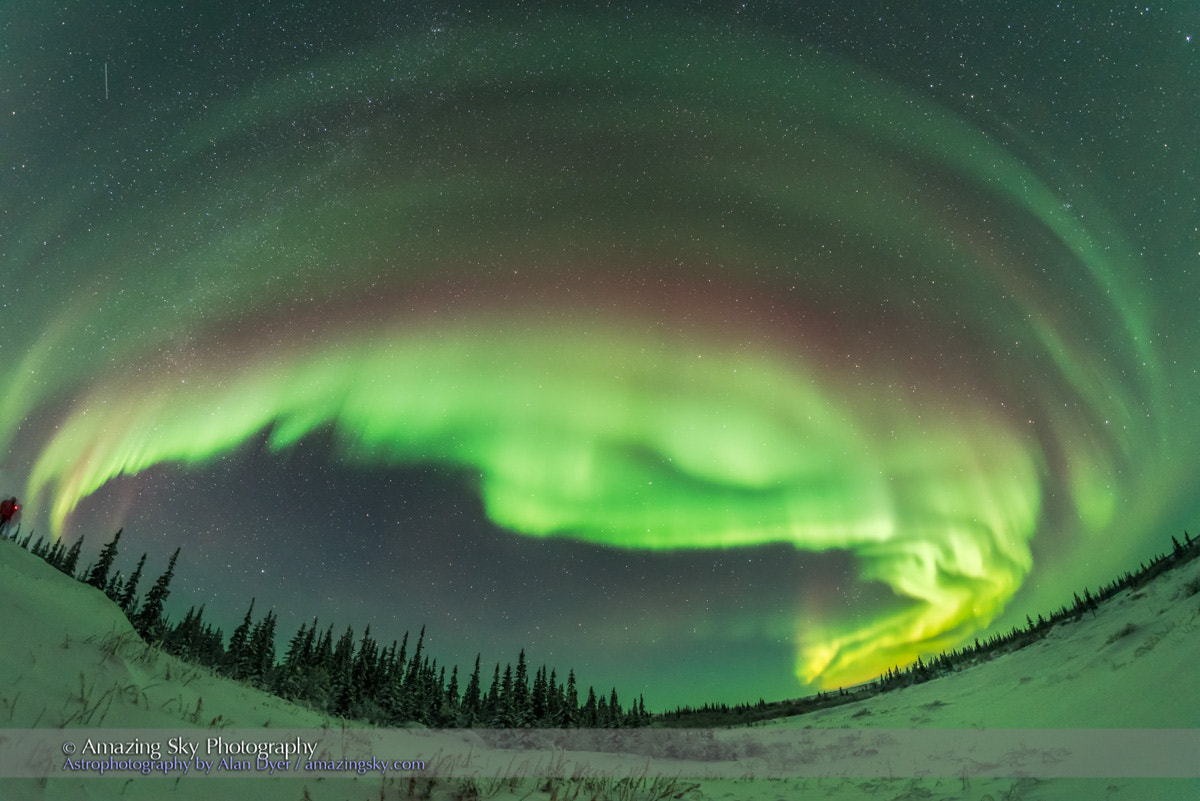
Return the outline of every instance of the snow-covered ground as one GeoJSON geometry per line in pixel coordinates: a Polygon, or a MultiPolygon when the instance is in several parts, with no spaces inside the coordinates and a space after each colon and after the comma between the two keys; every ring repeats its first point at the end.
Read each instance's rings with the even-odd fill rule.
{"type": "MultiPolygon", "coordinates": [[[[238,740],[250,729],[279,740],[298,737],[334,758],[359,737],[359,757],[378,751],[409,758],[410,741],[343,727],[342,723],[185,664],[141,643],[119,610],[98,591],[70,579],[6,540],[0,555],[0,799],[253,799],[257,801],[409,798],[556,801],[602,799],[816,799],[1128,800],[1200,798],[1200,757],[1178,759],[1177,778],[1050,778],[1052,765],[1040,771],[1028,755],[1007,774],[986,779],[965,771],[941,777],[898,765],[894,776],[876,767],[850,779],[847,772],[878,764],[816,747],[814,758],[800,765],[771,758],[790,743],[829,741],[810,729],[894,730],[959,729],[966,744],[976,732],[999,729],[1069,730],[1200,729],[1200,560],[1167,574],[1140,590],[1121,594],[1081,621],[1059,625],[1044,639],[1023,650],[931,682],[832,709],[767,723],[750,730],[726,730],[709,735],[716,758],[647,761],[644,757],[557,750],[550,759],[576,781],[516,778],[528,761],[522,753],[489,752],[478,735],[464,731],[427,734],[424,749],[447,762],[467,755],[501,776],[466,784],[417,773],[305,774],[223,771],[220,778],[174,773],[169,776],[94,775],[64,768],[63,745],[118,739],[166,740],[173,729],[200,743],[212,736],[238,740]],[[40,757],[51,766],[49,778],[22,778],[13,766],[24,744],[44,740],[57,749],[40,757]],[[648,774],[623,783],[606,776],[632,763],[648,774]]],[[[1112,773],[1128,775],[1154,737],[1133,735],[1112,773]]],[[[1064,741],[1079,749],[1079,732],[1063,731],[1064,741]]],[[[1033,740],[1056,737],[1041,730],[1033,740]]]]}

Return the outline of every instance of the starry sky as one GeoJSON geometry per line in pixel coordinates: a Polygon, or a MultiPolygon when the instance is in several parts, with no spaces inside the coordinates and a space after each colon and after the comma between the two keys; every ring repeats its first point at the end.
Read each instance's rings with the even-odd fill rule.
{"type": "Polygon", "coordinates": [[[515,661],[517,653],[662,709],[675,704],[769,700],[852,683],[1056,606],[1169,545],[1170,535],[1198,522],[1200,231],[1198,227],[1200,14],[1187,2],[1158,5],[891,3],[662,3],[614,7],[469,3],[16,3],[0,4],[0,493],[22,497],[24,526],[100,547],[119,526],[125,572],[144,549],[154,576],[180,544],[173,612],[198,604],[229,632],[253,596],[280,616],[281,641],[311,617],[388,640],[428,625],[427,648],[442,664],[515,661]]]}

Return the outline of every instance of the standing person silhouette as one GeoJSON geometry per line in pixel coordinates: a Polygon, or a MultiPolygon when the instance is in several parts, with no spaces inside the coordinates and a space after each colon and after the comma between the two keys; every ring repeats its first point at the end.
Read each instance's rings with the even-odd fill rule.
{"type": "Polygon", "coordinates": [[[0,532],[3,532],[20,510],[20,506],[15,496],[6,500],[0,501],[0,532]]]}

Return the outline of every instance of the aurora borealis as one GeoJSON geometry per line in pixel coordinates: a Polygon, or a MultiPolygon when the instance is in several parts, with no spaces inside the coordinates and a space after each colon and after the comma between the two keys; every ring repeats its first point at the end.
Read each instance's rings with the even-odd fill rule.
{"type": "Polygon", "coordinates": [[[937,12],[719,9],[500,11],[460,4],[406,9],[391,3],[171,9],[18,2],[0,7],[4,39],[0,133],[0,494],[21,494],[26,524],[99,539],[118,524],[193,552],[192,592],[226,598],[232,620],[252,593],[301,619],[377,615],[415,630],[426,619],[458,663],[525,646],[540,660],[645,688],[648,704],[754,700],[854,682],[1065,599],[1152,552],[1196,514],[1197,342],[1196,119],[1194,13],[1070,10],[1043,22],[1004,4],[969,21],[937,12]],[[302,485],[334,502],[332,518],[288,500],[302,485]],[[255,575],[232,553],[288,553],[255,575]],[[196,509],[228,495],[217,517],[196,509]]]}

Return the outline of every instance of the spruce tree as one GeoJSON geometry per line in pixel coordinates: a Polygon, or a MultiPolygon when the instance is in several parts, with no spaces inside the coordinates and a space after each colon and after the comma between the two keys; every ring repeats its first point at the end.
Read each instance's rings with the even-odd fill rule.
{"type": "Polygon", "coordinates": [[[118,552],[117,544],[124,529],[119,529],[110,542],[105,545],[100,554],[96,563],[86,577],[86,583],[103,591],[107,588],[109,571],[118,552]]]}
{"type": "Polygon", "coordinates": [[[348,627],[333,649],[330,672],[333,695],[333,712],[341,716],[346,716],[351,709],[357,705],[357,693],[351,678],[354,650],[354,636],[352,628],[348,627]]]}
{"type": "Polygon", "coordinates": [[[276,616],[272,609],[255,627],[250,636],[247,648],[248,676],[259,688],[269,686],[275,664],[275,650],[274,639],[276,623],[276,616]]]}
{"type": "Polygon", "coordinates": [[[500,700],[500,674],[499,663],[495,664],[493,678],[481,709],[481,720],[486,720],[490,723],[498,708],[500,700]]]}
{"type": "Polygon", "coordinates": [[[562,726],[561,713],[564,702],[563,688],[557,685],[556,671],[551,669],[546,691],[546,712],[544,725],[553,727],[562,726]]]}
{"type": "Polygon", "coordinates": [[[143,552],[133,573],[125,584],[120,594],[119,605],[128,618],[132,619],[135,610],[137,605],[137,598],[136,591],[147,556],[143,552]]]}
{"type": "Polygon", "coordinates": [[[460,713],[460,725],[468,728],[478,723],[481,703],[481,690],[480,671],[481,655],[477,653],[473,671],[462,697],[460,713]]]}
{"type": "Polygon", "coordinates": [[[441,727],[445,727],[450,714],[450,707],[448,702],[445,677],[445,667],[442,666],[432,690],[432,698],[429,710],[427,723],[441,727]]]}
{"type": "Polygon", "coordinates": [[[186,658],[186,648],[185,644],[188,638],[188,631],[192,626],[195,615],[195,607],[191,606],[188,610],[183,620],[165,633],[162,643],[164,650],[175,655],[186,658]]]}
{"type": "Polygon", "coordinates": [[[419,720],[419,711],[423,709],[427,700],[421,676],[423,642],[426,626],[422,626],[415,649],[409,663],[401,692],[401,708],[400,713],[403,720],[410,721],[419,720]]]}
{"type": "Polygon", "coordinates": [[[188,659],[201,663],[208,649],[208,643],[204,634],[207,624],[203,623],[203,616],[206,608],[206,604],[201,604],[191,622],[191,627],[184,629],[184,638],[182,644],[188,659]]]}
{"type": "Polygon", "coordinates": [[[135,627],[143,637],[151,639],[160,639],[163,622],[163,609],[164,603],[170,592],[169,586],[180,550],[178,547],[171,557],[166,571],[161,575],[148,593],[135,622],[135,627]]]}
{"type": "Polygon", "coordinates": [[[423,640],[425,632],[425,626],[423,625],[419,635],[418,642],[410,661],[405,681],[406,686],[415,685],[418,677],[421,664],[421,657],[423,645],[423,640]]]}
{"type": "MultiPolygon", "coordinates": [[[[306,623],[302,623],[297,633],[291,638],[273,688],[274,693],[290,700],[294,700],[298,697],[300,677],[307,667],[308,661],[308,652],[311,648],[313,629],[309,629],[306,623]]],[[[314,618],[313,626],[314,630],[317,622],[314,618]]]]}
{"type": "Polygon", "coordinates": [[[457,665],[453,665],[450,681],[446,691],[446,704],[449,715],[449,720],[454,720],[457,716],[460,701],[459,684],[457,665]]]}
{"type": "Polygon", "coordinates": [[[399,652],[394,661],[400,685],[403,683],[407,669],[407,652],[409,633],[406,629],[401,642],[399,652]]]}
{"type": "Polygon", "coordinates": [[[610,720],[610,725],[614,727],[620,727],[623,723],[623,712],[620,705],[615,687],[612,687],[610,695],[608,705],[610,720]]]}
{"type": "Polygon", "coordinates": [[[497,705],[492,714],[491,725],[496,728],[510,728],[515,725],[514,704],[514,687],[512,666],[508,662],[499,689],[497,705]]]}
{"type": "Polygon", "coordinates": [[[60,566],[65,553],[65,549],[60,538],[51,543],[43,551],[42,557],[46,563],[56,568],[60,566]]]}
{"type": "Polygon", "coordinates": [[[377,721],[381,711],[379,704],[380,689],[379,644],[371,637],[369,623],[364,632],[351,666],[351,680],[359,694],[360,706],[357,714],[377,721]]]}
{"type": "Polygon", "coordinates": [[[544,726],[547,718],[547,683],[545,666],[541,666],[537,671],[531,693],[528,725],[544,726]]]}
{"type": "Polygon", "coordinates": [[[598,701],[593,687],[589,686],[587,699],[581,711],[580,726],[593,728],[598,725],[598,701]]]}
{"type": "MultiPolygon", "coordinates": [[[[300,688],[300,697],[315,708],[323,710],[328,710],[332,702],[333,691],[331,675],[331,667],[333,659],[332,640],[333,627],[331,623],[313,646],[311,650],[307,669],[303,672],[300,688]]],[[[317,622],[314,618],[313,631],[315,632],[317,622]]]]}
{"type": "Polygon", "coordinates": [[[402,694],[403,670],[397,654],[398,644],[394,639],[392,643],[379,657],[377,703],[380,709],[380,715],[382,720],[389,723],[399,722],[402,705],[402,694]]]}
{"type": "Polygon", "coordinates": [[[109,578],[104,590],[107,597],[119,606],[120,600],[121,589],[124,583],[124,579],[120,571],[115,571],[109,578]]]}
{"type": "Polygon", "coordinates": [[[378,644],[370,633],[369,623],[365,629],[352,665],[352,678],[360,687],[365,696],[373,697],[378,689],[379,667],[379,651],[378,644]]]}
{"type": "Polygon", "coordinates": [[[199,662],[203,665],[211,667],[219,666],[223,662],[225,654],[224,647],[224,637],[223,632],[219,627],[215,629],[206,624],[203,629],[202,642],[199,648],[199,662]]]}
{"type": "Polygon", "coordinates": [[[580,721],[578,696],[576,678],[572,668],[569,673],[560,715],[559,726],[566,728],[578,725],[580,721]]]}
{"type": "Polygon", "coordinates": [[[226,675],[236,679],[244,678],[248,670],[248,646],[252,625],[252,614],[256,598],[252,598],[243,620],[231,635],[229,644],[225,657],[223,671],[226,675]]]}
{"type": "Polygon", "coordinates": [[[530,707],[528,671],[524,649],[520,649],[518,663],[513,679],[512,694],[510,701],[510,714],[512,721],[511,725],[518,727],[523,727],[530,724],[530,707]]]}
{"type": "Polygon", "coordinates": [[[315,666],[322,667],[328,672],[332,665],[333,657],[332,636],[333,624],[330,624],[322,635],[320,639],[314,647],[311,663],[315,666]]]}
{"type": "MultiPolygon", "coordinates": [[[[302,622],[299,629],[289,642],[289,646],[284,658],[284,665],[290,668],[300,668],[307,662],[307,656],[305,652],[306,642],[311,644],[312,631],[308,628],[307,624],[302,622]]],[[[317,623],[314,618],[314,628],[317,623]]]]}

